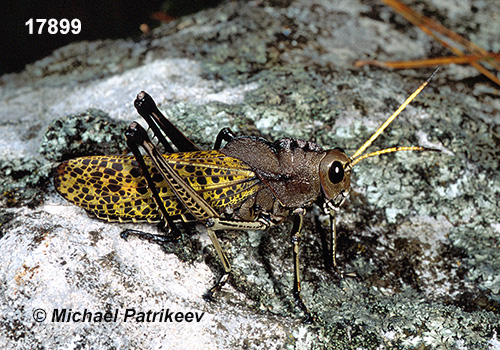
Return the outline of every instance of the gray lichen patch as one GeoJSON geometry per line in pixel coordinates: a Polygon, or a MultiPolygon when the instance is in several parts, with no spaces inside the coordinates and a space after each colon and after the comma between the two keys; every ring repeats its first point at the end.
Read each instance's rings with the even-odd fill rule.
{"type": "Polygon", "coordinates": [[[206,76],[223,80],[234,83],[241,82],[256,72],[275,63],[278,55],[273,55],[270,46],[274,45],[275,39],[274,35],[280,33],[282,27],[281,22],[272,15],[267,15],[263,7],[239,7],[231,4],[227,8],[227,12],[222,14],[216,9],[209,10],[196,14],[189,18],[181,19],[156,30],[152,34],[150,58],[155,58],[164,54],[166,48],[172,53],[185,56],[192,56],[202,62],[206,76]]]}
{"type": "Polygon", "coordinates": [[[320,319],[325,325],[325,332],[329,340],[337,344],[331,348],[353,345],[368,348],[384,347],[393,348],[412,348],[416,346],[427,346],[433,348],[453,348],[462,346],[465,348],[488,347],[490,341],[486,340],[499,330],[498,323],[499,317],[493,313],[477,312],[464,312],[461,308],[454,306],[445,306],[427,300],[411,289],[405,289],[395,294],[389,293],[383,288],[367,288],[352,280],[347,279],[338,286],[330,284],[326,281],[320,286],[317,295],[327,295],[331,297],[315,300],[321,304],[320,319]],[[341,333],[343,337],[334,337],[341,333]]]}
{"type": "Polygon", "coordinates": [[[19,159],[2,160],[0,163],[0,205],[4,208],[25,206],[34,207],[40,204],[43,199],[43,194],[50,180],[51,168],[51,164],[47,161],[29,158],[19,159]]]}
{"type": "Polygon", "coordinates": [[[60,161],[80,156],[89,155],[115,155],[126,153],[124,133],[126,129],[126,123],[112,119],[104,112],[100,110],[90,109],[85,112],[79,114],[69,115],[53,121],[48,127],[42,140],[39,151],[45,158],[51,161],[60,161]]]}
{"type": "Polygon", "coordinates": [[[255,126],[271,140],[286,136],[314,141],[319,137],[332,117],[331,99],[329,99],[329,90],[325,90],[325,83],[320,75],[313,70],[307,71],[301,66],[290,66],[285,69],[279,68],[262,71],[250,80],[258,83],[258,88],[249,92],[245,100],[245,115],[253,120],[255,126]]]}

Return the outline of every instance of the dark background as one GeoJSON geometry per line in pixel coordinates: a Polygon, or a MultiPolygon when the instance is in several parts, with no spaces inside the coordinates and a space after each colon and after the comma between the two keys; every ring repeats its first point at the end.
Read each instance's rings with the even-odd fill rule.
{"type": "Polygon", "coordinates": [[[147,24],[151,29],[161,24],[160,19],[167,21],[219,4],[223,0],[156,0],[143,2],[135,0],[101,0],[97,1],[69,0],[46,0],[42,1],[22,0],[11,0],[8,5],[4,3],[0,19],[1,32],[0,49],[0,74],[21,71],[26,65],[49,55],[52,51],[73,41],[92,40],[111,38],[139,37],[142,33],[140,29],[141,24],[147,24]],[[43,29],[43,34],[37,34],[39,25],[35,19],[47,19],[51,18],[59,20],[65,18],[69,20],[76,18],[81,21],[82,29],[79,34],[48,34],[46,23],[43,29]],[[29,35],[29,27],[24,23],[33,17],[33,34],[29,35]]]}

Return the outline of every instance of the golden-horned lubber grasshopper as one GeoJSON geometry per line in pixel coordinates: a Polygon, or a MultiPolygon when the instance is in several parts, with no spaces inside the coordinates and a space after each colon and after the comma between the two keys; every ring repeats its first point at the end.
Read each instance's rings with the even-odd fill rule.
{"type": "MultiPolygon", "coordinates": [[[[164,222],[169,232],[177,236],[179,231],[176,225],[178,221],[195,221],[204,224],[224,268],[224,273],[215,285],[204,296],[208,299],[227,282],[231,269],[230,264],[223,251],[216,235],[217,230],[263,230],[283,222],[289,214],[293,214],[294,220],[291,234],[293,247],[294,273],[293,294],[297,305],[306,315],[308,321],[311,317],[300,295],[299,246],[300,236],[306,209],[316,203],[330,217],[331,245],[334,267],[336,246],[335,213],[350,193],[350,175],[355,164],[369,157],[399,151],[417,151],[434,150],[423,147],[393,147],[362,155],[369,146],[430,81],[431,75],[398,109],[350,158],[341,148],[325,150],[315,143],[291,138],[282,138],[272,143],[262,138],[247,136],[236,136],[227,128],[222,129],[217,136],[213,150],[205,151],[201,150],[164,117],[151,97],[145,92],[139,93],[134,104],[140,115],[146,120],[154,135],[163,146],[167,153],[163,155],[150,140],[145,129],[134,121],[125,133],[127,143],[134,156],[91,156],[74,159],[61,163],[56,170],[54,181],[57,191],[69,201],[87,210],[102,219],[125,222],[132,221],[164,222]],[[176,152],[165,136],[177,148],[176,152]]],[[[124,231],[125,236],[132,230],[124,231]]]]}

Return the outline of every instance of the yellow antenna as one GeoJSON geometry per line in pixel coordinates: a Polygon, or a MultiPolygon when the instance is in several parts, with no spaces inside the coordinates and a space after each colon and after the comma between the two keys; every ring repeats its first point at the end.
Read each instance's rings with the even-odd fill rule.
{"type": "Polygon", "coordinates": [[[350,158],[352,162],[351,162],[350,166],[353,166],[362,160],[371,157],[383,154],[401,151],[440,151],[440,150],[429,148],[416,146],[404,147],[394,147],[381,150],[373,152],[363,155],[361,155],[378,137],[393,121],[420,92],[427,86],[431,79],[432,79],[439,69],[438,66],[431,75],[427,79],[427,80],[420,85],[404,102],[375,132],[350,158]]]}
{"type": "Polygon", "coordinates": [[[370,157],[377,156],[383,154],[391,153],[401,151],[435,151],[440,152],[440,150],[436,149],[418,146],[402,146],[398,147],[394,147],[381,150],[373,152],[360,156],[352,161],[350,164],[351,167],[358,163],[362,160],[370,157]]]}

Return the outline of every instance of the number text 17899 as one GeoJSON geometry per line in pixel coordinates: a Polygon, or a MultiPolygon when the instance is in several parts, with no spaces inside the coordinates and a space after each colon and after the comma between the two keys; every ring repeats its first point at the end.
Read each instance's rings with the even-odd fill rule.
{"type": "Polygon", "coordinates": [[[65,18],[58,20],[53,18],[49,19],[36,19],[30,18],[25,24],[28,28],[29,34],[43,34],[45,29],[48,34],[69,34],[70,32],[73,34],[79,34],[82,28],[80,19],[76,19],[69,20],[65,18]],[[34,29],[35,23],[39,26],[37,31],[35,27],[34,29]],[[45,28],[45,23],[47,25],[45,28]]]}

